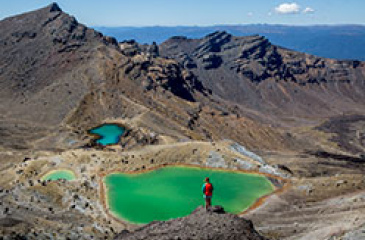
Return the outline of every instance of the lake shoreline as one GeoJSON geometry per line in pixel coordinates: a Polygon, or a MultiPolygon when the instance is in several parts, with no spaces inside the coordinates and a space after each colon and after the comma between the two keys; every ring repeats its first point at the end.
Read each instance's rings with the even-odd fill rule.
{"type": "Polygon", "coordinates": [[[105,178],[107,175],[120,173],[123,174],[141,174],[150,172],[168,167],[181,167],[194,168],[202,170],[210,170],[226,172],[238,173],[256,175],[265,176],[272,187],[273,191],[258,198],[247,208],[238,213],[234,215],[241,216],[257,208],[267,201],[270,196],[284,192],[288,188],[290,184],[288,180],[281,177],[276,176],[256,171],[244,170],[237,169],[215,168],[203,166],[192,164],[182,164],[178,163],[176,164],[163,164],[146,169],[135,171],[124,171],[120,169],[113,169],[103,173],[99,174],[100,188],[100,195],[101,201],[105,209],[107,214],[115,220],[121,223],[126,226],[141,226],[146,224],[144,223],[135,223],[122,218],[113,212],[109,207],[109,197],[107,193],[108,188],[106,185],[105,178]],[[280,183],[280,186],[275,186],[278,185],[273,183],[270,178],[280,183]]]}
{"type": "Polygon", "coordinates": [[[116,122],[106,122],[108,123],[103,123],[96,126],[88,130],[87,133],[93,137],[93,139],[91,140],[94,144],[103,148],[113,146],[119,145],[121,138],[126,135],[128,131],[126,126],[120,123],[116,122]],[[97,129],[99,129],[107,125],[112,126],[116,126],[119,128],[123,130],[123,131],[118,137],[118,141],[117,139],[116,143],[111,144],[107,144],[105,145],[98,142],[99,141],[105,138],[106,137],[96,133],[91,132],[94,131],[97,129]]]}
{"type": "MultiPolygon", "coordinates": [[[[40,180],[45,181],[47,181],[47,179],[45,179],[45,177],[56,173],[59,172],[63,172],[67,173],[66,172],[72,175],[73,179],[72,180],[78,179],[77,178],[76,173],[72,170],[71,169],[61,168],[62,169],[57,169],[51,170],[47,172],[46,172],[40,176],[40,180]]],[[[69,179],[68,181],[70,181],[69,179]]]]}

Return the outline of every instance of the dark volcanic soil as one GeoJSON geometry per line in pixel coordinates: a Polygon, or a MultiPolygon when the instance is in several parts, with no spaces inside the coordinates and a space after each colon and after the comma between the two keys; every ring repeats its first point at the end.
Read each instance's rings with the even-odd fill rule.
{"type": "Polygon", "coordinates": [[[330,139],[334,142],[338,143],[338,145],[342,150],[347,151],[353,154],[365,155],[365,116],[359,115],[351,115],[347,116],[346,115],[342,116],[338,116],[330,119],[318,127],[317,129],[328,133],[334,133],[335,135],[330,139]]]}

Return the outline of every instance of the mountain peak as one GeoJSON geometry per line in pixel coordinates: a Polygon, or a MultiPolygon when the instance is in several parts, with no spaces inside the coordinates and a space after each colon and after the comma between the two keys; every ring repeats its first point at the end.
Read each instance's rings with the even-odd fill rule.
{"type": "Polygon", "coordinates": [[[62,11],[62,10],[56,2],[54,2],[48,6],[46,7],[50,9],[50,12],[58,11],[62,11]]]}
{"type": "Polygon", "coordinates": [[[196,49],[196,55],[200,57],[210,52],[220,52],[223,45],[231,41],[232,35],[231,35],[224,31],[217,31],[210,34],[203,38],[200,44],[196,49]]]}
{"type": "Polygon", "coordinates": [[[227,31],[222,31],[218,30],[218,31],[213,32],[205,36],[205,38],[208,38],[216,36],[223,36],[232,35],[226,32],[227,31]]]}

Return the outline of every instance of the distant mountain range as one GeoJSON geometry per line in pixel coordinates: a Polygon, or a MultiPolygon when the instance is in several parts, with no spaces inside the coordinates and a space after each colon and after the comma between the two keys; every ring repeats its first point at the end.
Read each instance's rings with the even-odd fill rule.
{"type": "Polygon", "coordinates": [[[365,61],[365,26],[359,25],[315,26],[294,26],[276,25],[258,24],[256,25],[224,25],[205,27],[192,26],[192,27],[95,27],[98,30],[107,35],[114,36],[120,41],[134,39],[140,43],[150,43],[154,42],[161,43],[174,36],[185,36],[189,38],[201,38],[210,33],[216,31],[226,31],[236,36],[261,35],[269,39],[273,44],[298,51],[316,55],[323,57],[341,59],[352,59],[365,61]]]}

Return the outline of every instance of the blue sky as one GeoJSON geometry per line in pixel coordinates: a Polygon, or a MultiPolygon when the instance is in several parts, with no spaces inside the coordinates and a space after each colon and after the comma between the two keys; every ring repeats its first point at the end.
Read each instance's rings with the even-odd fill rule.
{"type": "MultiPolygon", "coordinates": [[[[91,26],[153,26],[157,25],[168,26],[185,25],[190,26],[197,25],[238,24],[265,23],[272,24],[306,25],[323,24],[360,24],[365,25],[365,0],[298,0],[294,1],[264,0],[102,0],[59,0],[58,3],[63,10],[75,16],[81,22],[91,26]]],[[[0,0],[0,19],[10,16],[42,7],[51,3],[53,1],[41,0],[0,0]]]]}

